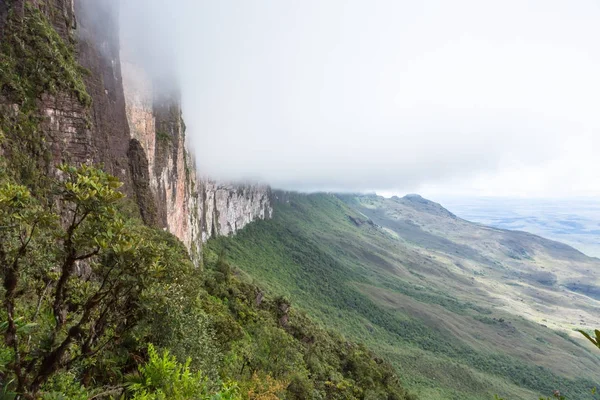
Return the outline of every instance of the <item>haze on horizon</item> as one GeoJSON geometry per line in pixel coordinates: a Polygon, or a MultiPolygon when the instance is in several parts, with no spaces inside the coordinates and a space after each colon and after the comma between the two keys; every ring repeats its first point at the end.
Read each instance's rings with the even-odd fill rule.
{"type": "Polygon", "coordinates": [[[226,180],[259,180],[280,188],[306,190],[382,191],[388,193],[418,192],[428,196],[452,195],[549,197],[600,196],[600,118],[600,45],[600,3],[591,0],[559,1],[554,0],[485,2],[475,0],[377,1],[217,1],[173,0],[167,7],[160,0],[134,0],[123,2],[122,25],[143,60],[159,73],[173,73],[181,88],[187,132],[202,173],[226,180]]]}

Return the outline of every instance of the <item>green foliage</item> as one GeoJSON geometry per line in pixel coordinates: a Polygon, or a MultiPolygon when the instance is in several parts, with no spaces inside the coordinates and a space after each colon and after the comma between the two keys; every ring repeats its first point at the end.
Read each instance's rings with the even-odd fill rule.
{"type": "Polygon", "coordinates": [[[215,333],[213,316],[202,308],[203,298],[203,282],[201,274],[192,264],[182,243],[170,234],[160,231],[154,231],[155,237],[154,241],[163,244],[163,258],[170,260],[170,267],[164,270],[160,281],[147,291],[142,304],[147,311],[145,322],[136,330],[136,335],[146,337],[154,343],[169,350],[180,362],[184,362],[190,357],[192,367],[202,370],[207,377],[214,381],[218,378],[218,370],[222,357],[215,333]]]}
{"type": "Polygon", "coordinates": [[[226,351],[222,372],[226,376],[238,381],[243,394],[257,396],[252,398],[272,399],[274,388],[285,386],[285,398],[290,399],[354,399],[373,398],[408,399],[412,398],[403,388],[391,365],[376,356],[365,347],[354,344],[333,333],[325,331],[308,318],[303,312],[295,309],[287,298],[279,296],[271,299],[263,294],[255,285],[248,283],[236,276],[236,270],[229,265],[223,252],[214,252],[208,247],[204,250],[205,285],[209,295],[202,305],[215,322],[215,334],[222,346],[226,351]],[[268,389],[256,383],[257,376],[271,383],[268,389]]]}
{"type": "MultiPolygon", "coordinates": [[[[566,400],[566,397],[562,395],[561,395],[560,391],[556,390],[555,390],[552,397],[553,399],[566,400]]],[[[505,400],[505,399],[498,396],[498,395],[494,395],[494,400],[505,400]]],[[[539,400],[551,400],[551,398],[549,397],[543,398],[545,397],[540,397],[539,400]]],[[[590,393],[595,394],[595,390],[594,390],[590,393]]]]}
{"type": "Polygon", "coordinates": [[[165,307],[155,309],[156,317],[152,319],[154,323],[149,336],[153,337],[156,343],[170,350],[173,355],[179,360],[190,358],[193,366],[205,372],[207,376],[214,380],[218,377],[218,367],[221,362],[222,356],[218,350],[218,344],[215,337],[211,317],[202,310],[199,304],[191,304],[190,308],[178,308],[169,302],[165,307]]]}
{"type": "Polygon", "coordinates": [[[57,374],[53,376],[43,385],[41,398],[44,400],[87,400],[91,397],[91,393],[79,382],[74,374],[70,373],[63,373],[61,374],[57,374]]]}
{"type": "Polygon", "coordinates": [[[109,395],[135,399],[274,399],[280,396],[290,399],[362,399],[371,398],[410,399],[390,365],[375,356],[367,349],[321,329],[293,306],[287,297],[268,298],[258,287],[239,278],[223,252],[214,253],[208,247],[204,254],[204,271],[194,268],[182,244],[170,234],[144,226],[136,219],[122,213],[124,198],[117,179],[98,169],[85,165],[74,167],[65,165],[60,168],[60,179],[52,181],[48,192],[53,196],[51,202],[41,200],[28,188],[7,177],[0,181],[0,264],[4,284],[0,290],[4,339],[0,346],[0,375],[7,398],[19,394],[47,399],[86,398],[109,395]],[[161,354],[155,350],[154,344],[164,349],[161,354]]]}
{"type": "Polygon", "coordinates": [[[131,400],[211,400],[215,399],[231,400],[239,398],[236,386],[231,384],[224,384],[221,390],[217,393],[208,393],[208,384],[201,372],[193,373],[190,369],[191,359],[184,364],[178,363],[175,357],[170,355],[166,349],[160,356],[151,343],[148,347],[149,361],[139,367],[139,374],[133,375],[128,378],[128,390],[131,394],[131,400]]]}
{"type": "Polygon", "coordinates": [[[593,337],[586,332],[582,330],[578,330],[579,334],[580,333],[590,341],[595,346],[600,349],[600,330],[596,329],[597,330],[594,330],[595,337],[593,337]]]}
{"type": "Polygon", "coordinates": [[[5,29],[3,42],[0,48],[2,56],[0,60],[0,86],[2,94],[7,96],[29,111],[35,106],[34,102],[42,92],[55,94],[59,92],[73,93],[83,105],[90,106],[91,98],[87,92],[81,76],[88,72],[80,66],[76,60],[73,45],[66,43],[55,30],[48,20],[36,6],[30,3],[26,3],[23,17],[12,11],[5,29]]]}
{"type": "MultiPolygon", "coordinates": [[[[6,180],[0,184],[0,264],[3,278],[1,297],[4,306],[2,311],[4,342],[0,352],[4,359],[10,353],[10,359],[2,362],[2,367],[15,392],[30,395],[40,392],[50,380],[62,373],[74,373],[85,382],[93,379],[119,383],[118,364],[128,362],[122,355],[133,333],[143,341],[144,327],[151,323],[151,318],[167,311],[163,304],[176,308],[182,305],[171,300],[185,293],[176,274],[182,272],[189,274],[192,268],[184,250],[165,235],[119,213],[118,206],[123,198],[119,180],[97,169],[84,165],[78,168],[67,166],[61,167],[62,179],[54,183],[52,190],[55,202],[43,205],[25,187],[6,180]]],[[[171,343],[178,345],[177,338],[172,338],[171,343]]]]}
{"type": "Polygon", "coordinates": [[[171,143],[172,142],[172,138],[170,134],[169,133],[162,130],[157,130],[156,133],[156,139],[161,142],[171,143]]]}

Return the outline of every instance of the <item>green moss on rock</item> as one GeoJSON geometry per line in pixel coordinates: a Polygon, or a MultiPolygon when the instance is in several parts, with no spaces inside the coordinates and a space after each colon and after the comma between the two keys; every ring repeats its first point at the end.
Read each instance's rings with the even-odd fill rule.
{"type": "Polygon", "coordinates": [[[0,81],[1,93],[27,110],[35,107],[35,101],[43,93],[55,94],[59,92],[73,93],[83,105],[90,106],[92,101],[83,82],[83,75],[90,72],[80,66],[75,57],[73,46],[64,41],[40,10],[34,6],[27,4],[23,18],[18,17],[13,12],[9,15],[5,32],[5,39],[0,48],[0,81]]]}
{"type": "Polygon", "coordinates": [[[85,87],[83,76],[88,73],[76,60],[73,44],[65,42],[42,12],[33,4],[26,4],[23,15],[10,10],[3,31],[3,39],[0,45],[0,130],[4,133],[0,143],[7,157],[7,172],[32,189],[42,188],[46,186],[43,182],[46,178],[43,166],[49,165],[51,156],[47,146],[44,133],[40,129],[40,123],[43,118],[39,110],[42,94],[53,94],[64,93],[73,95],[83,107],[90,107],[92,100],[85,87]]]}

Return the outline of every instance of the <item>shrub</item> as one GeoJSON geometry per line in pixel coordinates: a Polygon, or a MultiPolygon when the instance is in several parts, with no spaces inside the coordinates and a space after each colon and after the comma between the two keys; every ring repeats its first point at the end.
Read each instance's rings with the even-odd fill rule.
{"type": "Polygon", "coordinates": [[[199,372],[191,372],[190,367],[191,359],[187,360],[185,364],[178,363],[175,357],[169,354],[169,350],[164,350],[160,356],[151,343],[148,347],[149,358],[146,364],[139,366],[139,373],[128,377],[128,391],[131,395],[131,400],[230,400],[239,399],[237,386],[231,383],[223,384],[220,391],[213,393],[209,392],[208,380],[199,372]]]}

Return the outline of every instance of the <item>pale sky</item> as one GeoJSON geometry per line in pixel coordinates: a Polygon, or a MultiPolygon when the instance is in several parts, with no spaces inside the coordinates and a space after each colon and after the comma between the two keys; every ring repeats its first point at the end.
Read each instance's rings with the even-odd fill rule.
{"type": "Polygon", "coordinates": [[[147,46],[149,68],[174,71],[181,86],[188,134],[202,173],[228,180],[258,179],[280,189],[376,191],[384,193],[419,192],[426,196],[465,195],[547,197],[600,196],[600,1],[508,0],[409,1],[393,0],[267,0],[209,1],[184,0],[130,0],[124,4],[124,29],[138,33],[136,47],[147,46]]]}

